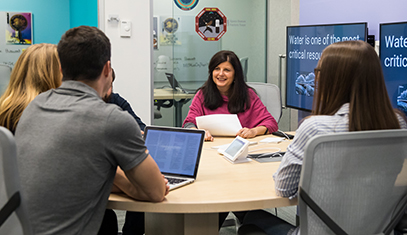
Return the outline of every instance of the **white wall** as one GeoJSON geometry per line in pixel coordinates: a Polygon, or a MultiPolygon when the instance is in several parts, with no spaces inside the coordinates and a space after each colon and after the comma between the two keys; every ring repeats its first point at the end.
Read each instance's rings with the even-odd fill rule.
{"type": "Polygon", "coordinates": [[[134,0],[98,0],[99,16],[99,28],[109,37],[112,47],[112,57],[111,62],[116,74],[116,79],[114,83],[114,92],[116,92],[128,100],[136,114],[148,125],[152,122],[152,104],[153,100],[152,85],[152,22],[152,0],[132,1],[134,0]],[[107,22],[111,15],[117,15],[120,20],[131,21],[132,25],[131,30],[131,37],[125,38],[120,36],[120,23],[114,22],[107,22]]]}
{"type": "MultiPolygon", "coordinates": [[[[283,1],[279,0],[268,0],[268,29],[267,64],[267,83],[279,84],[281,82],[280,87],[283,105],[285,105],[285,83],[286,85],[285,76],[286,73],[285,68],[285,59],[282,60],[281,69],[280,66],[280,60],[279,55],[284,55],[286,51],[286,26],[299,24],[299,8],[300,0],[283,1]],[[280,68],[282,77],[281,81],[279,79],[280,68]]],[[[297,110],[286,108],[283,111],[279,124],[279,129],[286,131],[290,130],[294,130],[297,128],[298,116],[297,110]]]]}

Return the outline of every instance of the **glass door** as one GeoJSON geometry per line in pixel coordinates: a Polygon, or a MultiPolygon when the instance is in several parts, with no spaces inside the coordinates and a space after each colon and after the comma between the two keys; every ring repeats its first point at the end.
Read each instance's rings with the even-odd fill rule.
{"type": "Polygon", "coordinates": [[[196,89],[202,86],[208,78],[208,63],[212,56],[220,50],[233,50],[241,60],[244,69],[247,75],[247,81],[267,82],[266,58],[267,48],[267,0],[155,0],[153,11],[154,19],[153,23],[154,47],[153,55],[154,63],[154,125],[171,126],[181,126],[183,121],[187,114],[196,89]]]}

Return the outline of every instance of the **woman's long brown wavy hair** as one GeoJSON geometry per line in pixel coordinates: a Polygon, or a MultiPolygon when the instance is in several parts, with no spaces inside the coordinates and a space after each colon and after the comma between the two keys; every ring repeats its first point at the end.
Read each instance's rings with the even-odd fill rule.
{"type": "Polygon", "coordinates": [[[316,79],[316,94],[314,98],[313,109],[312,115],[334,115],[344,103],[349,103],[349,131],[375,130],[384,129],[398,129],[400,126],[396,114],[391,105],[388,95],[379,58],[372,46],[365,42],[361,41],[346,41],[332,44],[323,51],[321,58],[315,71],[316,79]]]}
{"type": "Polygon", "coordinates": [[[251,106],[248,90],[249,87],[244,80],[244,76],[242,67],[239,59],[237,55],[232,51],[227,50],[223,50],[216,53],[211,59],[208,65],[208,79],[200,89],[202,90],[204,97],[204,106],[210,109],[214,110],[220,107],[223,103],[223,99],[213,79],[213,72],[218,65],[224,62],[228,62],[232,65],[235,72],[234,80],[229,89],[228,94],[229,101],[228,102],[228,111],[233,114],[236,114],[244,111],[250,108],[250,104],[251,106]]]}
{"type": "Polygon", "coordinates": [[[59,67],[60,67],[58,54],[56,45],[43,43],[33,45],[27,48],[20,56],[12,70],[9,83],[4,93],[0,98],[0,125],[5,127],[14,132],[17,124],[21,116],[23,111],[32,100],[39,94],[50,89],[59,87],[61,85],[62,77],[59,67]]]}

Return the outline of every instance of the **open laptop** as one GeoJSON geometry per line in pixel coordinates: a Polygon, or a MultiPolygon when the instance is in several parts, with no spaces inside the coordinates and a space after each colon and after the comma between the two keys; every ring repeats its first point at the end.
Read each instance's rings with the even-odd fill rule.
{"type": "Polygon", "coordinates": [[[182,87],[178,81],[177,81],[172,73],[165,73],[166,76],[170,84],[173,89],[174,90],[178,90],[185,93],[191,94],[195,94],[197,89],[186,89],[182,87]]]}
{"type": "Polygon", "coordinates": [[[145,144],[150,154],[157,164],[162,174],[168,179],[170,190],[183,186],[190,183],[194,182],[197,176],[198,168],[204,140],[205,132],[204,130],[169,127],[147,126],[144,133],[145,144]]]}

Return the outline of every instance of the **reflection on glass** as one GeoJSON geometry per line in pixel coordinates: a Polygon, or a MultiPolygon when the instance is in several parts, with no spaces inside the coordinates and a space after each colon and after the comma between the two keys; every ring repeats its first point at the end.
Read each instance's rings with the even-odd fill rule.
{"type": "MultiPolygon", "coordinates": [[[[220,50],[233,50],[239,57],[244,59],[244,63],[247,81],[266,82],[266,34],[267,7],[266,0],[202,0],[192,9],[182,9],[175,5],[174,1],[162,0],[155,0],[153,4],[153,15],[157,22],[154,28],[157,45],[153,51],[154,75],[154,89],[171,89],[174,93],[171,107],[160,107],[160,118],[153,121],[153,125],[175,126],[178,120],[183,120],[188,112],[190,103],[193,96],[181,98],[176,96],[177,92],[189,93],[201,87],[208,77],[208,64],[211,57],[220,50]],[[224,21],[222,16],[216,17],[208,12],[206,24],[203,23],[204,19],[196,16],[208,6],[219,9],[226,20],[224,21]],[[223,36],[217,41],[205,41],[198,33],[219,35],[224,29],[223,22],[227,29],[223,36]],[[170,82],[177,83],[179,88],[173,89],[170,82]],[[203,24],[201,29],[195,25],[200,23],[199,19],[203,24]],[[182,101],[182,104],[174,105],[177,101],[182,101]]],[[[170,103],[169,101],[161,100],[160,103],[170,103]]],[[[157,111],[157,104],[154,111],[157,111]]]]}

